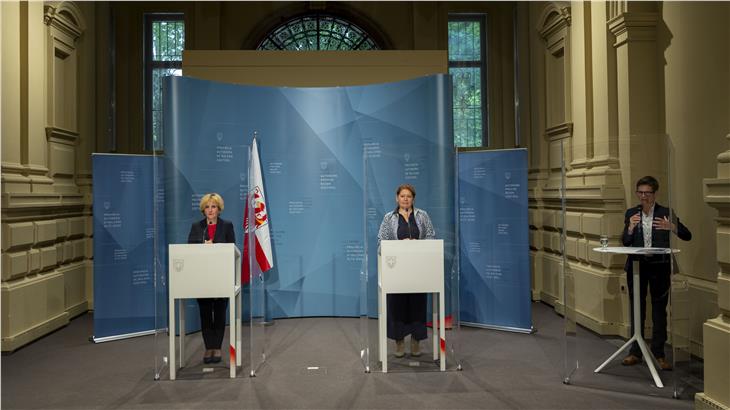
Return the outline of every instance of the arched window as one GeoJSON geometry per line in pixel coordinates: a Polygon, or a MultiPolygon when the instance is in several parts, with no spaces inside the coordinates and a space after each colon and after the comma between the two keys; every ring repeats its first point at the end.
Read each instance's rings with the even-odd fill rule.
{"type": "Polygon", "coordinates": [[[368,33],[353,23],[342,18],[322,13],[312,13],[291,19],[270,32],[262,42],[258,45],[257,50],[290,50],[295,51],[318,50],[377,50],[381,48],[368,33]]]}

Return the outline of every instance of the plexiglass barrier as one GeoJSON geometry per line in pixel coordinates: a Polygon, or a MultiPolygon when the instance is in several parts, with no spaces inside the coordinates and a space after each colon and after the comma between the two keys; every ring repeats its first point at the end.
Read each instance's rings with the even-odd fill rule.
{"type": "Polygon", "coordinates": [[[429,153],[412,146],[394,144],[373,154],[365,151],[363,161],[364,189],[364,231],[365,255],[361,277],[361,305],[360,326],[363,346],[361,355],[366,371],[406,372],[455,370],[462,367],[457,353],[459,325],[459,309],[458,238],[456,230],[455,176],[453,154],[441,157],[444,176],[429,175],[428,162],[429,153]],[[420,183],[428,175],[435,183],[430,184],[420,183]]]}
{"type": "Polygon", "coordinates": [[[679,267],[684,265],[683,250],[691,246],[691,228],[685,225],[679,215],[687,212],[676,199],[674,150],[670,137],[659,135],[614,142],[617,160],[587,161],[594,148],[565,139],[554,142],[551,174],[560,175],[549,179],[547,191],[559,192],[553,211],[559,247],[555,250],[561,288],[555,309],[564,315],[564,383],[625,393],[691,399],[696,391],[698,362],[691,352],[689,311],[691,303],[687,278],[679,267]],[[632,324],[637,321],[645,324],[634,329],[632,324]]]}
{"type": "MultiPolygon", "coordinates": [[[[264,331],[253,325],[261,311],[257,306],[261,304],[261,282],[257,280],[250,281],[240,276],[251,260],[243,257],[243,243],[250,240],[242,230],[247,195],[251,189],[248,178],[251,136],[224,124],[210,124],[197,129],[185,126],[185,120],[167,118],[163,126],[165,154],[157,153],[154,161],[155,185],[154,189],[155,217],[155,256],[154,271],[156,307],[154,345],[155,379],[179,379],[224,378],[247,375],[258,367],[263,360],[265,340],[264,331]],[[197,250],[182,251],[182,257],[170,258],[171,245],[214,248],[204,243],[211,241],[217,243],[233,242],[234,247],[227,247],[223,261],[226,268],[225,276],[202,267],[190,278],[198,283],[190,285],[192,292],[185,290],[183,295],[170,291],[171,275],[181,275],[197,263],[197,250]],[[194,295],[196,286],[201,293],[221,291],[212,288],[225,289],[231,296],[200,297],[200,300],[215,300],[210,306],[214,323],[222,317],[226,323],[222,332],[213,324],[211,333],[201,334],[202,318],[200,314],[198,297],[194,295]],[[222,200],[217,202],[221,212],[214,232],[207,228],[205,215],[201,210],[201,201],[207,193],[217,193],[222,200]],[[224,277],[230,283],[211,287],[212,276],[224,277]],[[171,315],[175,323],[175,331],[171,333],[171,315]],[[224,220],[233,225],[230,233],[224,220]]],[[[205,103],[190,100],[189,104],[205,103]]]]}

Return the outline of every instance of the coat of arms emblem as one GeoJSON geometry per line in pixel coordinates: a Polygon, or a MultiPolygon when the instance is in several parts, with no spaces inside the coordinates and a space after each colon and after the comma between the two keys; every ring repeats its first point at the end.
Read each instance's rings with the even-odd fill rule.
{"type": "Polygon", "coordinates": [[[386,259],[387,266],[390,268],[392,268],[396,265],[397,259],[397,257],[395,256],[387,256],[386,259]]]}
{"type": "Polygon", "coordinates": [[[182,259],[174,259],[173,261],[173,265],[176,272],[181,272],[184,267],[184,260],[182,259]]]}

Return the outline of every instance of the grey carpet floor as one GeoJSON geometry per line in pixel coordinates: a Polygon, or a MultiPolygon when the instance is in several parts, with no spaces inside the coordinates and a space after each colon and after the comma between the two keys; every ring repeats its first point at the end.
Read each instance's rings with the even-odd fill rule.
{"type": "Polygon", "coordinates": [[[533,319],[537,332],[530,335],[463,327],[453,339],[462,371],[437,372],[428,357],[391,360],[391,373],[365,372],[359,352],[365,328],[374,329],[373,324],[347,318],[312,318],[280,320],[257,334],[266,337],[266,361],[257,368],[256,377],[248,377],[251,350],[244,351],[243,368],[236,379],[228,379],[227,363],[208,365],[201,364],[202,344],[198,333],[187,336],[186,366],[178,374],[178,380],[170,382],[167,369],[161,370],[161,380],[155,381],[155,351],[166,351],[167,338],[149,336],[98,344],[87,341],[93,333],[93,318],[91,314],[81,316],[62,329],[2,358],[2,409],[80,409],[84,408],[123,409],[333,408],[416,409],[691,409],[696,388],[685,387],[684,381],[693,379],[689,368],[661,373],[667,386],[663,389],[654,388],[646,366],[622,367],[618,361],[608,366],[600,375],[591,371],[614,351],[621,341],[601,338],[580,328],[569,344],[570,363],[579,363],[569,385],[562,384],[565,356],[564,320],[548,306],[536,302],[533,306],[533,319]],[[674,379],[681,387],[679,399],[672,399],[674,379]]]}

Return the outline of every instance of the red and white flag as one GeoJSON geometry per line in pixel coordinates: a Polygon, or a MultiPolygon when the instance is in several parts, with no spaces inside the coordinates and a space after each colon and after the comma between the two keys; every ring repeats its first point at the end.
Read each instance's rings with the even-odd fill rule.
{"type": "Polygon", "coordinates": [[[243,228],[244,233],[243,248],[243,265],[242,282],[245,284],[250,282],[248,231],[249,233],[249,225],[248,221],[249,207],[253,203],[253,213],[255,221],[254,231],[255,253],[255,259],[261,271],[265,272],[271,269],[274,265],[273,261],[268,214],[266,205],[262,175],[256,139],[254,137],[252,145],[252,155],[249,172],[249,179],[252,184],[251,190],[249,191],[246,203],[243,228]]]}

